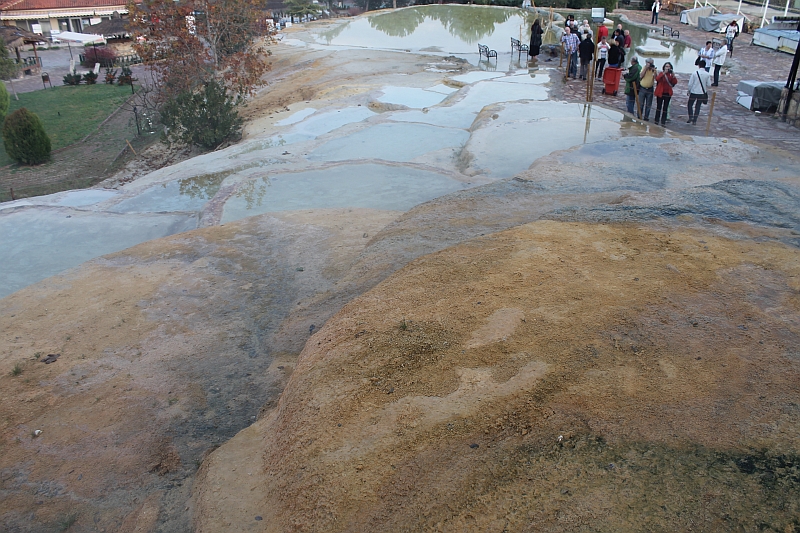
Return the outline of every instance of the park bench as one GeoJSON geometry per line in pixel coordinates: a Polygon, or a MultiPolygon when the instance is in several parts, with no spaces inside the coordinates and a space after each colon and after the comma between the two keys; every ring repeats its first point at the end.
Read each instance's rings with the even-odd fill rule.
{"type": "Polygon", "coordinates": [[[494,50],[490,50],[487,45],[478,44],[479,54],[479,62],[481,57],[485,55],[488,61],[491,56],[497,59],[497,52],[494,50]]]}
{"type": "Polygon", "coordinates": [[[667,25],[663,25],[662,31],[662,35],[666,36],[679,38],[680,36],[680,32],[667,25]]]}
{"type": "Polygon", "coordinates": [[[622,0],[622,4],[632,9],[645,9],[646,7],[643,0],[622,0]]]}
{"type": "Polygon", "coordinates": [[[521,41],[512,37],[511,40],[511,51],[512,55],[515,50],[519,51],[518,52],[518,61],[521,57],[521,52],[529,52],[529,46],[520,42],[521,41]]]}

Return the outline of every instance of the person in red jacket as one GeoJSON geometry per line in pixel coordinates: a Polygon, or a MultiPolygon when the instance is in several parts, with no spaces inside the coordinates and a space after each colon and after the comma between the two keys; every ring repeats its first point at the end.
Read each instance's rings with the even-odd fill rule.
{"type": "Polygon", "coordinates": [[[679,82],[673,72],[673,68],[671,62],[667,62],[663,65],[662,70],[656,78],[657,85],[654,94],[657,99],[657,106],[655,116],[655,123],[664,126],[666,122],[670,101],[673,94],[673,87],[679,82]]]}
{"type": "Polygon", "coordinates": [[[605,27],[607,26],[601,24],[598,30],[598,34],[597,36],[598,44],[602,38],[603,37],[604,37],[608,38],[609,32],[608,27],[605,27]]]}

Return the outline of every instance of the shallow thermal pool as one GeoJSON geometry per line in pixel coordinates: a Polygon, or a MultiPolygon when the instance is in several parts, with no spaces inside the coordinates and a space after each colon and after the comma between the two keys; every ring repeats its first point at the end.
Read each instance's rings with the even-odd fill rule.
{"type": "MultiPolygon", "coordinates": [[[[511,177],[529,168],[535,160],[556,150],[633,135],[664,135],[664,131],[629,120],[618,112],[599,107],[548,101],[548,86],[556,63],[541,62],[538,68],[513,59],[508,70],[463,72],[431,71],[378,84],[368,86],[368,98],[334,100],[301,103],[290,113],[279,117],[244,142],[167,167],[114,190],[72,191],[0,205],[0,239],[9,259],[0,265],[0,297],[98,256],[156,238],[192,229],[199,224],[228,222],[263,213],[304,209],[358,207],[403,211],[440,196],[489,181],[511,177]],[[378,112],[370,109],[373,102],[400,109],[378,112]]],[[[324,42],[343,44],[336,40],[371,47],[453,52],[476,61],[475,44],[480,40],[506,54],[510,36],[526,39],[533,13],[517,9],[448,5],[403,9],[354,19],[318,36],[324,42]]],[[[580,189],[585,177],[576,176],[576,183],[558,185],[580,189]]],[[[634,42],[649,39],[645,30],[634,34],[634,42]]]]}
{"type": "Polygon", "coordinates": [[[224,223],[263,213],[307,209],[345,207],[360,207],[387,210],[405,211],[418,204],[433,198],[468,187],[470,185],[443,174],[409,167],[374,164],[349,164],[324,169],[274,175],[270,177],[251,178],[240,181],[233,195],[226,201],[221,222],[224,223]]]}
{"type": "MultiPolygon", "coordinates": [[[[458,55],[474,63],[478,62],[477,44],[484,44],[502,54],[511,54],[510,39],[515,37],[526,44],[530,39],[530,28],[534,19],[543,17],[533,11],[514,8],[450,4],[418,6],[373,14],[357,18],[317,34],[317,43],[332,45],[458,55]]],[[[643,45],[663,47],[669,56],[655,58],[659,69],[667,59],[673,64],[676,72],[690,73],[695,70],[696,51],[684,43],[661,39],[659,33],[631,25],[624,26],[631,31],[632,49],[643,45]]],[[[545,43],[557,43],[559,32],[549,31],[542,37],[545,43]]],[[[575,19],[588,19],[589,14],[578,12],[575,19]]],[[[611,17],[615,25],[620,22],[618,17],[611,17]]]]}

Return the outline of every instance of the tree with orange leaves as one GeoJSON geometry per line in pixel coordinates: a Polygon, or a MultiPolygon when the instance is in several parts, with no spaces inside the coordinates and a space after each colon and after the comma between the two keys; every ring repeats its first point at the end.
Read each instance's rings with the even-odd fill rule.
{"type": "MultiPolygon", "coordinates": [[[[204,106],[212,104],[203,98],[211,85],[216,91],[222,89],[227,113],[231,112],[230,105],[237,106],[263,82],[262,77],[269,68],[265,58],[270,54],[265,45],[266,26],[261,8],[256,0],[144,0],[139,4],[130,4],[130,28],[135,40],[134,48],[145,64],[153,81],[155,101],[161,111],[172,113],[170,117],[162,117],[162,122],[167,123],[174,140],[195,143],[184,135],[181,121],[175,118],[176,104],[204,106]]],[[[191,114],[191,110],[184,109],[184,114],[191,114]]],[[[221,102],[217,96],[213,102],[221,102]]]]}

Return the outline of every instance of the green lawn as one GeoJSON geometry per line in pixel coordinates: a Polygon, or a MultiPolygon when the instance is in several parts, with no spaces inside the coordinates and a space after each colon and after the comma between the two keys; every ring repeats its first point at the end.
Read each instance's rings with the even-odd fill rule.
{"type": "MultiPolygon", "coordinates": [[[[131,86],[97,84],[95,85],[61,86],[19,94],[19,100],[15,100],[12,92],[9,114],[15,110],[24,107],[36,113],[43,122],[45,129],[51,140],[53,150],[65,147],[79,141],[97,129],[98,125],[104,120],[131,95],[131,86]]],[[[0,136],[0,167],[13,163],[6,153],[0,136]]]]}

